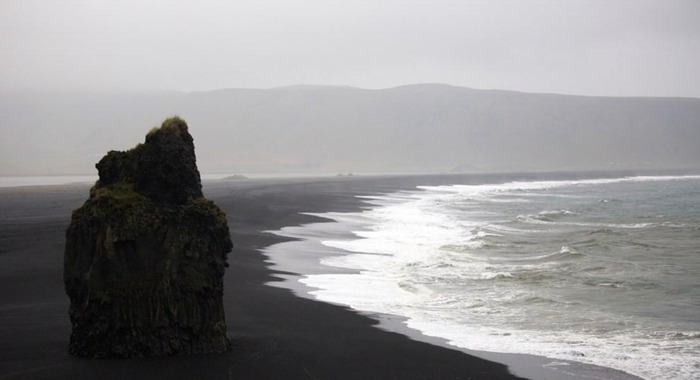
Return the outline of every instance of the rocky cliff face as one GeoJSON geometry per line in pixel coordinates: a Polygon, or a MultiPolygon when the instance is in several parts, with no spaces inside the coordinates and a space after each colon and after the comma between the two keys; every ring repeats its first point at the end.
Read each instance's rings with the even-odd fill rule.
{"type": "Polygon", "coordinates": [[[69,347],[71,354],[87,357],[135,357],[216,352],[226,351],[229,346],[222,301],[224,272],[232,245],[224,212],[202,195],[200,177],[196,165],[193,140],[184,121],[177,117],[165,121],[161,127],[148,133],[145,142],[126,152],[111,151],[97,164],[99,179],[90,192],[90,197],[83,206],[73,212],[71,223],[67,231],[64,267],[65,289],[71,301],[70,314],[72,329],[69,347]]]}

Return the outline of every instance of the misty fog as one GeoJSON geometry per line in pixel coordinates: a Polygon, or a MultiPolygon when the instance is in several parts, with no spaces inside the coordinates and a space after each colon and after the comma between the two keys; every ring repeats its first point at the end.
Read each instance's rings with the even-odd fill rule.
{"type": "Polygon", "coordinates": [[[486,91],[442,85],[414,85],[381,90],[366,90],[348,87],[298,86],[266,90],[237,89],[192,93],[165,92],[111,95],[78,94],[4,95],[0,99],[0,175],[95,174],[94,164],[110,149],[126,150],[166,117],[177,114],[188,122],[195,141],[200,169],[203,173],[429,173],[452,172],[650,169],[700,168],[700,99],[682,98],[614,98],[532,94],[503,91],[486,91]]]}

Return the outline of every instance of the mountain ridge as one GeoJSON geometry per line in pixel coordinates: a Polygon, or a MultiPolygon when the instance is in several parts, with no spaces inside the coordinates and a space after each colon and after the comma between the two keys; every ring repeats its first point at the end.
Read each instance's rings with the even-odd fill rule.
{"type": "Polygon", "coordinates": [[[328,85],[302,84],[265,88],[242,88],[230,87],[209,90],[182,92],[184,91],[162,91],[167,93],[192,94],[213,93],[231,91],[243,91],[260,92],[282,90],[349,90],[373,92],[378,92],[414,88],[447,88],[478,92],[507,93],[527,95],[536,95],[566,97],[593,98],[618,99],[691,99],[700,100],[700,98],[695,97],[673,96],[647,96],[601,95],[587,95],[549,92],[536,92],[519,90],[499,89],[495,88],[489,89],[452,85],[447,83],[433,82],[427,82],[423,83],[417,83],[400,85],[382,88],[366,88],[353,86],[339,85],[328,85]]]}
{"type": "Polygon", "coordinates": [[[670,169],[700,168],[700,98],[612,97],[527,93],[503,90],[484,90],[430,83],[373,90],[344,86],[302,85],[271,89],[228,89],[187,93],[171,92],[61,96],[54,94],[0,94],[0,175],[94,173],[94,165],[106,148],[129,148],[129,143],[165,117],[177,115],[186,119],[197,138],[195,142],[201,170],[208,173],[374,173],[449,172],[464,167],[471,171],[541,171],[566,170],[670,169]]]}

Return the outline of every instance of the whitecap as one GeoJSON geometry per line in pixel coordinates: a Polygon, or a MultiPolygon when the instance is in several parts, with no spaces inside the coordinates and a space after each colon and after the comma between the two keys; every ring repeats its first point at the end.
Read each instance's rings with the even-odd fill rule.
{"type": "MultiPolygon", "coordinates": [[[[700,175],[673,177],[634,177],[606,179],[524,182],[483,185],[426,186],[414,192],[402,192],[362,198],[373,207],[359,216],[335,215],[337,219],[360,224],[364,228],[353,228],[355,239],[328,239],[323,243],[351,253],[322,259],[323,265],[352,269],[358,273],[306,276],[302,282],[316,290],[312,293],[321,300],[344,304],[362,311],[402,315],[409,326],[429,335],[447,339],[455,346],[478,350],[538,354],[556,359],[573,360],[617,368],[649,378],[690,379],[699,375],[697,336],[687,332],[653,337],[638,321],[632,320],[610,327],[600,325],[621,319],[615,315],[562,295],[570,282],[561,279],[574,268],[579,268],[576,274],[586,279],[606,273],[606,263],[592,263],[593,248],[566,239],[547,241],[547,234],[573,230],[565,227],[581,227],[584,232],[611,234],[616,233],[633,234],[633,230],[664,226],[660,223],[609,223],[605,220],[586,218],[584,211],[563,198],[593,198],[584,201],[592,204],[599,196],[578,195],[588,192],[575,190],[562,195],[555,192],[555,188],[634,182],[700,179],[700,175]],[[504,249],[489,251],[486,246],[515,235],[541,234],[534,238],[519,236],[511,241],[541,240],[549,245],[504,255],[504,249]],[[551,202],[537,208],[513,199],[551,202]],[[542,321],[561,322],[548,324],[543,330],[542,321]]],[[[607,278],[574,283],[585,294],[599,292],[627,294],[633,286],[618,291],[611,289],[622,285],[612,275],[607,278]]],[[[594,205],[600,210],[610,206],[594,205]]]]}
{"type": "Polygon", "coordinates": [[[514,276],[509,272],[485,272],[481,273],[481,279],[486,280],[496,279],[513,278],[514,276]]]}

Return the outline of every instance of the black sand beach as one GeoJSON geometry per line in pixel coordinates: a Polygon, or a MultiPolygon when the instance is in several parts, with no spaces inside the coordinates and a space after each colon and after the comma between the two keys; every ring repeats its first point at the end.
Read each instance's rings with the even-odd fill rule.
{"type": "Polygon", "coordinates": [[[228,259],[231,265],[226,274],[224,300],[229,331],[233,340],[233,351],[217,355],[120,360],[87,360],[68,356],[67,348],[70,326],[68,318],[68,299],[63,290],[62,271],[64,236],[71,210],[81,205],[88,196],[89,185],[54,186],[0,189],[0,369],[0,379],[219,379],[514,379],[505,366],[469,356],[461,352],[412,340],[402,335],[383,331],[374,327],[375,321],[345,308],[297,297],[291,291],[265,284],[276,278],[259,250],[283,239],[262,231],[313,221],[313,217],[298,214],[304,212],[340,211],[355,209],[361,205],[354,195],[367,194],[411,186],[410,180],[339,179],[314,180],[263,180],[205,184],[205,194],[227,211],[235,247],[228,259]]]}
{"type": "Polygon", "coordinates": [[[204,182],[204,193],[226,211],[235,247],[229,258],[230,268],[226,271],[224,303],[228,328],[233,344],[232,351],[223,354],[122,360],[87,360],[68,355],[68,340],[71,328],[68,313],[69,300],[64,291],[62,278],[65,235],[72,210],[80,206],[88,196],[89,184],[0,188],[0,354],[0,379],[148,379],[159,378],[182,379],[518,379],[503,362],[515,368],[521,376],[533,379],[571,380],[592,376],[613,379],[632,379],[629,375],[609,369],[569,362],[564,373],[542,368],[550,359],[526,355],[475,353],[479,357],[448,347],[440,340],[425,337],[406,328],[397,328],[407,335],[377,329],[380,322],[349,309],[298,296],[286,288],[270,285],[289,273],[274,272],[264,252],[265,248],[289,239],[269,233],[282,227],[322,221],[316,217],[300,213],[347,212],[367,207],[358,196],[412,189],[420,185],[499,181],[499,175],[472,177],[439,175],[433,176],[272,179],[204,182]]]}

